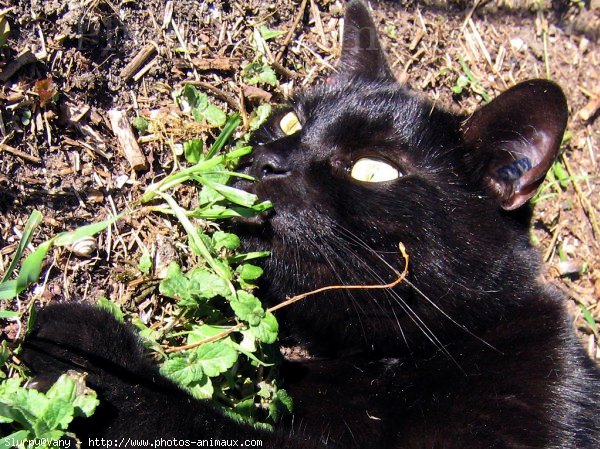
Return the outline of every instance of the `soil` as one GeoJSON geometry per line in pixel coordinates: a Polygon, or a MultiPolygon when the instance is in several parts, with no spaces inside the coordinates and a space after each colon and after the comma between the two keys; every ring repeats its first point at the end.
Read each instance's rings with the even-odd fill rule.
{"type": "MultiPolygon", "coordinates": [[[[209,141],[211,132],[186,125],[172,95],[188,81],[210,94],[211,101],[231,112],[240,111],[247,127],[250,113],[263,101],[283,102],[292,89],[311,85],[332,69],[339,55],[343,5],[340,0],[278,1],[206,1],[0,0],[0,19],[4,16],[10,27],[6,44],[0,50],[0,275],[5,271],[15,252],[27,217],[34,209],[42,212],[44,219],[33,240],[34,246],[62,231],[105,218],[126,209],[138,199],[144,187],[172,170],[174,145],[201,133],[209,141]],[[160,117],[165,126],[157,139],[139,143],[147,162],[147,169],[133,169],[111,125],[109,110],[124,111],[130,120],[139,115],[160,117]],[[278,86],[245,86],[240,70],[255,57],[252,34],[259,25],[292,33],[288,40],[285,34],[268,41],[268,60],[277,62],[278,86]],[[144,49],[150,55],[131,71],[128,66],[144,49]]],[[[567,296],[584,343],[593,357],[600,357],[596,330],[582,315],[582,306],[600,321],[600,253],[599,249],[600,197],[598,166],[600,75],[600,1],[402,1],[372,2],[374,16],[397,78],[439,103],[458,110],[473,111],[482,101],[470,88],[459,94],[451,92],[459,76],[465,74],[459,62],[462,58],[485,91],[494,96],[516,82],[535,77],[548,77],[560,83],[568,98],[571,113],[561,165],[575,181],[549,184],[536,205],[532,236],[544,259],[543,282],[557,286],[567,296]]],[[[136,213],[100,236],[92,257],[81,257],[66,249],[54,249],[43,268],[41,282],[15,300],[1,304],[3,309],[25,311],[33,301],[42,304],[58,300],[94,301],[106,295],[147,320],[160,313],[162,305],[156,291],[157,277],[141,275],[136,264],[145,248],[167,260],[184,237],[167,219],[136,213]]],[[[2,338],[16,339],[24,335],[21,322],[2,321],[2,338]]]]}

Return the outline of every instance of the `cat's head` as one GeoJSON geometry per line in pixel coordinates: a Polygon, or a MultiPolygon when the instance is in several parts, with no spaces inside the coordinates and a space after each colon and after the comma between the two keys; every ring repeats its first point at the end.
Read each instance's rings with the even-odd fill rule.
{"type": "Polygon", "coordinates": [[[490,319],[505,305],[507,295],[493,294],[512,289],[518,292],[514,300],[532,288],[536,263],[529,247],[527,202],[534,194],[556,156],[567,119],[566,99],[558,86],[539,79],[518,84],[469,116],[452,114],[409,92],[395,80],[384,56],[369,12],[361,2],[353,1],[347,5],[340,70],[310,92],[297,94],[286,108],[277,111],[256,134],[254,155],[246,163],[246,170],[258,180],[248,189],[273,202],[275,211],[239,225],[247,247],[271,250],[272,256],[264,261],[264,295],[271,305],[293,295],[329,285],[365,285],[389,283],[405,265],[397,246],[402,241],[410,258],[408,282],[393,290],[340,290],[308,298],[279,312],[288,328],[300,339],[322,348],[373,348],[385,351],[441,337],[461,325],[472,326],[490,319]]]}

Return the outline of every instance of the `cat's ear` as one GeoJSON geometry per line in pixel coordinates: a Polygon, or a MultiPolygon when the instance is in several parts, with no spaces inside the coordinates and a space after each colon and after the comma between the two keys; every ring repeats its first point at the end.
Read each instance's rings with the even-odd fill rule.
{"type": "Polygon", "coordinates": [[[562,90],[554,83],[544,80],[531,80],[517,85],[503,93],[491,102],[478,110],[466,120],[463,126],[463,132],[468,151],[467,156],[474,168],[478,178],[483,180],[490,194],[498,199],[502,208],[509,210],[516,209],[533,196],[557,156],[568,117],[567,103],[562,90]]]}
{"type": "Polygon", "coordinates": [[[385,78],[393,78],[377,36],[377,32],[367,7],[361,0],[352,0],[347,3],[345,16],[341,59],[338,68],[341,76],[357,76],[370,79],[385,78]]]}

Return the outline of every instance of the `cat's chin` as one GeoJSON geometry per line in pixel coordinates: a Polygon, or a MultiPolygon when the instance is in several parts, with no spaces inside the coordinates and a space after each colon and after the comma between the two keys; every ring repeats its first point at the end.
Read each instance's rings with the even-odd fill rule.
{"type": "Polygon", "coordinates": [[[253,216],[244,217],[244,216],[235,217],[232,221],[232,225],[235,231],[243,235],[247,233],[254,233],[268,226],[270,220],[274,213],[272,210],[268,210],[253,216]]]}

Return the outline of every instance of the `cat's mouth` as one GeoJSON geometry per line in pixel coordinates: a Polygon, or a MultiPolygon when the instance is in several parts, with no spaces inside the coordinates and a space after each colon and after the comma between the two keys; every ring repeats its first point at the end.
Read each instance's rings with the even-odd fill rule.
{"type": "Polygon", "coordinates": [[[235,218],[234,221],[237,224],[252,227],[258,228],[262,228],[266,226],[275,212],[273,209],[270,209],[251,216],[240,216],[235,218]]]}

